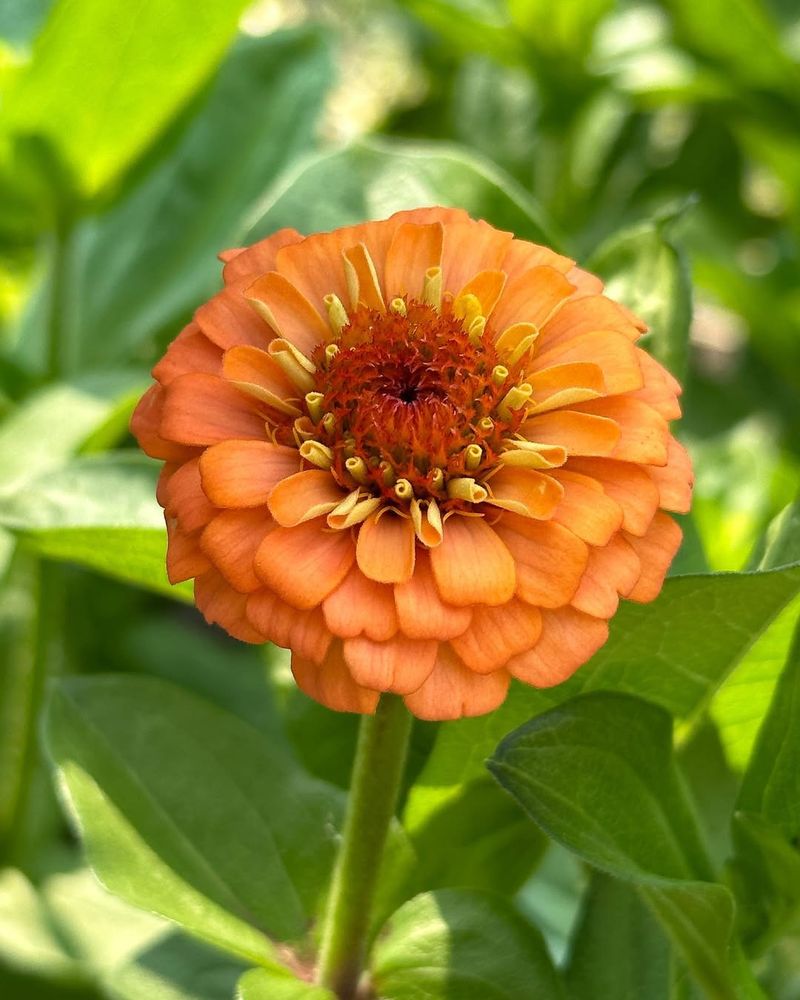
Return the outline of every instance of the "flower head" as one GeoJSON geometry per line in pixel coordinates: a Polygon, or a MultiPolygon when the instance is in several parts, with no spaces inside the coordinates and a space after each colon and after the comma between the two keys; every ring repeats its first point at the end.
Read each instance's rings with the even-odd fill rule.
{"type": "Polygon", "coordinates": [[[687,454],[669,433],[668,421],[679,416],[679,383],[635,343],[645,327],[631,313],[602,294],[602,283],[571,260],[450,209],[423,209],[306,238],[288,229],[246,249],[223,253],[225,288],[201,307],[153,370],[156,381],[136,410],[131,426],[145,452],[165,462],[158,489],[169,532],[168,571],[173,582],[194,578],[196,601],[204,616],[240,639],[289,646],[296,682],[311,696],[335,709],[370,712],[382,691],[401,693],[411,711],[423,718],[443,719],[489,712],[504,700],[511,677],[540,687],[564,681],[604,643],[620,597],[646,602],[657,596],[682,534],[667,512],[688,510],[692,475],[687,454]]]}

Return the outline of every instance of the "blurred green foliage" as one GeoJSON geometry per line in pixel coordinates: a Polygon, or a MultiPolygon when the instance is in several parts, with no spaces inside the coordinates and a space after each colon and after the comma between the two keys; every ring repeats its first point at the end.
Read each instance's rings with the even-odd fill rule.
{"type": "MultiPolygon", "coordinates": [[[[688,968],[714,996],[764,996],[743,967],[692,948],[690,931],[720,933],[686,880],[712,878],[705,864],[667,871],[647,857],[644,881],[632,886],[595,871],[588,886],[554,840],[608,871],[566,825],[541,836],[487,778],[481,762],[515,725],[538,718],[506,751],[520,753],[558,723],[599,739],[591,693],[560,706],[579,690],[612,688],[623,716],[633,695],[661,705],[653,733],[638,748],[684,810],[676,767],[684,768],[705,824],[731,857],[729,883],[749,914],[738,926],[766,996],[800,999],[798,815],[753,791],[771,780],[789,803],[797,773],[797,649],[788,653],[800,606],[797,562],[800,420],[800,10],[794,0],[377,0],[143,0],[135,9],[114,0],[0,0],[0,866],[0,991],[5,997],[218,1000],[232,996],[244,956],[223,956],[101,890],[85,867],[56,803],[39,736],[48,687],[57,675],[112,671],[123,759],[111,766],[93,741],[114,714],[96,707],[101,689],[69,680],[51,721],[51,749],[94,848],[113,821],[146,867],[153,803],[126,788],[124,809],[115,812],[102,797],[126,767],[153,792],[160,761],[140,748],[122,706],[143,685],[171,685],[157,712],[164,740],[197,697],[212,699],[230,732],[255,724],[295,768],[302,787],[338,804],[352,754],[354,720],[324,712],[287,685],[284,659],[220,641],[174,599],[190,596],[165,582],[163,528],[152,497],[155,469],[133,452],[126,421],[154,360],[218,281],[217,252],[291,225],[310,232],[420,204],[456,204],[522,236],[551,243],[594,269],[651,324],[646,346],[686,381],[681,435],[696,459],[697,493],[677,571],[760,570],[759,576],[673,581],[650,616],[633,607],[589,674],[556,693],[519,692],[489,721],[416,729],[402,831],[396,834],[397,883],[385,887],[384,909],[404,904],[376,956],[375,975],[388,998],[418,997],[420,971],[408,958],[407,934],[426,927],[425,961],[445,983],[448,941],[469,979],[473,937],[487,922],[510,943],[500,974],[511,997],[526,975],[548,983],[555,974],[537,935],[507,903],[481,894],[493,885],[539,921],[574,1000],[597,996],[596,962],[615,954],[619,963],[602,981],[603,1000],[692,998],[688,968]],[[678,763],[658,741],[664,709],[678,721],[678,763]],[[672,878],[652,912],[644,909],[652,878],[672,878]],[[689,929],[660,916],[678,897],[689,929]],[[549,842],[538,886],[526,883],[549,842]],[[446,859],[433,850],[445,837],[453,848],[446,859]],[[697,750],[708,733],[717,756],[697,750]],[[582,907],[568,956],[565,939],[582,907]]],[[[218,909],[178,918],[205,941],[240,935],[248,887],[206,884],[203,864],[241,876],[234,857],[199,858],[176,834],[167,877],[186,895],[165,904],[158,885],[131,890],[113,845],[96,866],[121,896],[171,917],[205,893],[218,909]]],[[[242,997],[324,998],[324,994],[263,968],[242,980],[242,997]]],[[[586,810],[594,806],[566,754],[559,767],[586,810]]],[[[201,787],[184,821],[209,822],[201,787]]],[[[674,815],[676,841],[697,835],[691,820],[674,815]]],[[[712,905],[725,910],[733,897],[715,884],[712,905]]],[[[261,827],[239,846],[258,855],[261,827]]],[[[170,814],[175,790],[165,786],[160,803],[170,814]]],[[[511,790],[537,819],[523,786],[511,790]]],[[[632,874],[627,854],[615,873],[632,874]]]]}

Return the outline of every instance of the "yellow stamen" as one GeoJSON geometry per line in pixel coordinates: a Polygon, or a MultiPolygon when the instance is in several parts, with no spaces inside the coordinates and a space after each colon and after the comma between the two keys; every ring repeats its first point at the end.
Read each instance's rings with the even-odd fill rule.
{"type": "Polygon", "coordinates": [[[350,476],[359,484],[364,485],[368,482],[368,469],[366,464],[362,458],[358,456],[354,456],[347,459],[345,463],[345,467],[350,476]]]}
{"type": "Polygon", "coordinates": [[[469,501],[475,503],[480,503],[486,500],[489,492],[471,477],[456,477],[448,481],[447,486],[447,490],[448,496],[452,499],[459,499],[469,501]]]}
{"type": "Polygon", "coordinates": [[[307,440],[299,447],[299,453],[303,459],[322,469],[330,469],[333,462],[333,452],[331,448],[315,440],[307,440]]]}
{"type": "Polygon", "coordinates": [[[231,380],[232,384],[243,393],[259,400],[268,406],[291,416],[299,416],[301,411],[294,401],[285,400],[263,386],[253,383],[231,380]]]}
{"type": "Polygon", "coordinates": [[[441,490],[444,485],[444,473],[441,468],[437,468],[432,471],[430,479],[432,488],[437,491],[441,490]]]}
{"type": "Polygon", "coordinates": [[[379,463],[379,470],[381,471],[383,483],[388,487],[394,485],[396,477],[395,471],[392,465],[388,461],[384,460],[379,463]]]}
{"type": "Polygon", "coordinates": [[[441,307],[442,291],[442,271],[440,267],[434,267],[426,270],[423,284],[422,297],[422,301],[439,311],[441,307]]]}
{"type": "Polygon", "coordinates": [[[539,329],[532,323],[522,322],[513,325],[504,330],[498,339],[495,346],[499,353],[505,356],[509,366],[513,366],[525,355],[530,351],[539,335],[539,329]]]}
{"type": "Polygon", "coordinates": [[[405,301],[401,298],[398,297],[393,299],[390,304],[390,310],[396,314],[405,317],[407,314],[407,307],[405,301]]]}
{"type": "Polygon", "coordinates": [[[480,301],[477,296],[471,293],[467,293],[457,297],[454,302],[453,310],[456,317],[463,321],[465,328],[469,328],[474,319],[482,315],[482,306],[480,301]]]}
{"type": "Polygon", "coordinates": [[[294,421],[293,428],[293,434],[298,445],[314,437],[315,433],[315,428],[308,415],[303,414],[294,421]]]}
{"type": "Polygon", "coordinates": [[[432,499],[428,501],[418,501],[414,498],[410,504],[410,514],[417,538],[428,548],[434,547],[441,543],[443,531],[441,514],[437,502],[432,499]]]}
{"type": "Polygon", "coordinates": [[[322,404],[324,400],[324,394],[317,391],[306,393],[305,398],[306,405],[310,416],[314,423],[318,423],[323,415],[322,404]]]}
{"type": "Polygon", "coordinates": [[[411,483],[406,479],[399,479],[394,488],[395,493],[400,500],[406,501],[412,499],[414,495],[411,483]]]}
{"type": "Polygon", "coordinates": [[[286,340],[278,338],[272,341],[268,347],[268,353],[276,360],[290,380],[300,389],[304,392],[310,391],[314,385],[313,375],[316,371],[315,365],[291,343],[286,340]]]}
{"type": "Polygon", "coordinates": [[[465,468],[470,471],[477,469],[483,458],[483,453],[482,448],[478,445],[473,443],[466,447],[464,451],[464,458],[465,468]]]}
{"type": "Polygon", "coordinates": [[[504,439],[503,444],[508,449],[499,455],[499,460],[502,464],[506,465],[536,469],[545,469],[554,468],[562,465],[566,462],[567,456],[566,449],[561,446],[537,443],[523,440],[504,439]]]}
{"type": "Polygon", "coordinates": [[[485,434],[490,434],[494,429],[494,421],[489,417],[487,416],[480,419],[477,424],[478,429],[485,434]]]}
{"type": "Polygon", "coordinates": [[[477,346],[481,343],[485,330],[487,319],[481,315],[475,317],[470,323],[468,327],[468,337],[473,346],[477,346]]]}
{"type": "Polygon", "coordinates": [[[496,386],[502,385],[508,377],[509,373],[508,368],[502,365],[496,365],[492,371],[492,380],[496,386]]]}
{"type": "Polygon", "coordinates": [[[325,432],[330,435],[334,432],[336,423],[334,415],[329,412],[322,417],[321,424],[322,427],[325,432]]]}
{"type": "Polygon", "coordinates": [[[329,368],[335,357],[339,353],[339,348],[337,344],[331,343],[326,346],[324,352],[324,368],[329,368]]]}
{"type": "Polygon", "coordinates": [[[329,324],[334,334],[338,336],[349,323],[348,315],[341,301],[336,294],[331,293],[324,296],[323,301],[327,312],[329,324]]]}
{"type": "Polygon", "coordinates": [[[380,506],[382,501],[380,497],[367,497],[359,500],[360,490],[356,489],[347,496],[327,517],[327,523],[330,528],[337,530],[344,530],[364,521],[380,506]]]}
{"type": "Polygon", "coordinates": [[[512,415],[512,411],[516,410],[525,405],[530,398],[532,393],[532,386],[528,383],[522,383],[521,385],[512,387],[506,394],[497,406],[497,411],[503,420],[509,420],[512,415]]]}

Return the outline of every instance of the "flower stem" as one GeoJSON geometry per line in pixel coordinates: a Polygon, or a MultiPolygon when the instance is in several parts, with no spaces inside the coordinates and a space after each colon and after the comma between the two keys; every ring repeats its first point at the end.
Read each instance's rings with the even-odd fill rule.
{"type": "Polygon", "coordinates": [[[394,813],[406,760],[412,717],[399,696],[382,695],[374,716],[364,716],[361,722],[342,841],[334,872],[330,896],[323,924],[317,982],[335,992],[339,1000],[353,1000],[364,964],[374,896],[390,823],[394,813]]]}

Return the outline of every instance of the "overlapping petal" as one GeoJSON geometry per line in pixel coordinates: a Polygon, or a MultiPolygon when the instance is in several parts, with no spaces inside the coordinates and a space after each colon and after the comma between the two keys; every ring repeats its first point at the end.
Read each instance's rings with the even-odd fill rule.
{"type": "Polygon", "coordinates": [[[195,579],[196,602],[206,618],[245,642],[270,641],[291,649],[293,676],[306,693],[337,711],[372,712],[382,691],[397,692],[419,718],[449,719],[491,711],[504,700],[511,678],[540,687],[561,683],[604,643],[620,599],[650,601],[657,595],[680,542],[680,529],[668,513],[689,510],[692,464],[668,425],[680,415],[680,384],[636,343],[645,327],[629,310],[604,295],[601,281],[560,254],[474,220],[458,209],[424,208],[306,238],[288,228],[248,248],[223,252],[225,288],[200,308],[152,371],[156,382],[140,401],[131,428],[145,452],[166,463],[157,488],[169,535],[168,572],[172,581],[195,579]]]}

